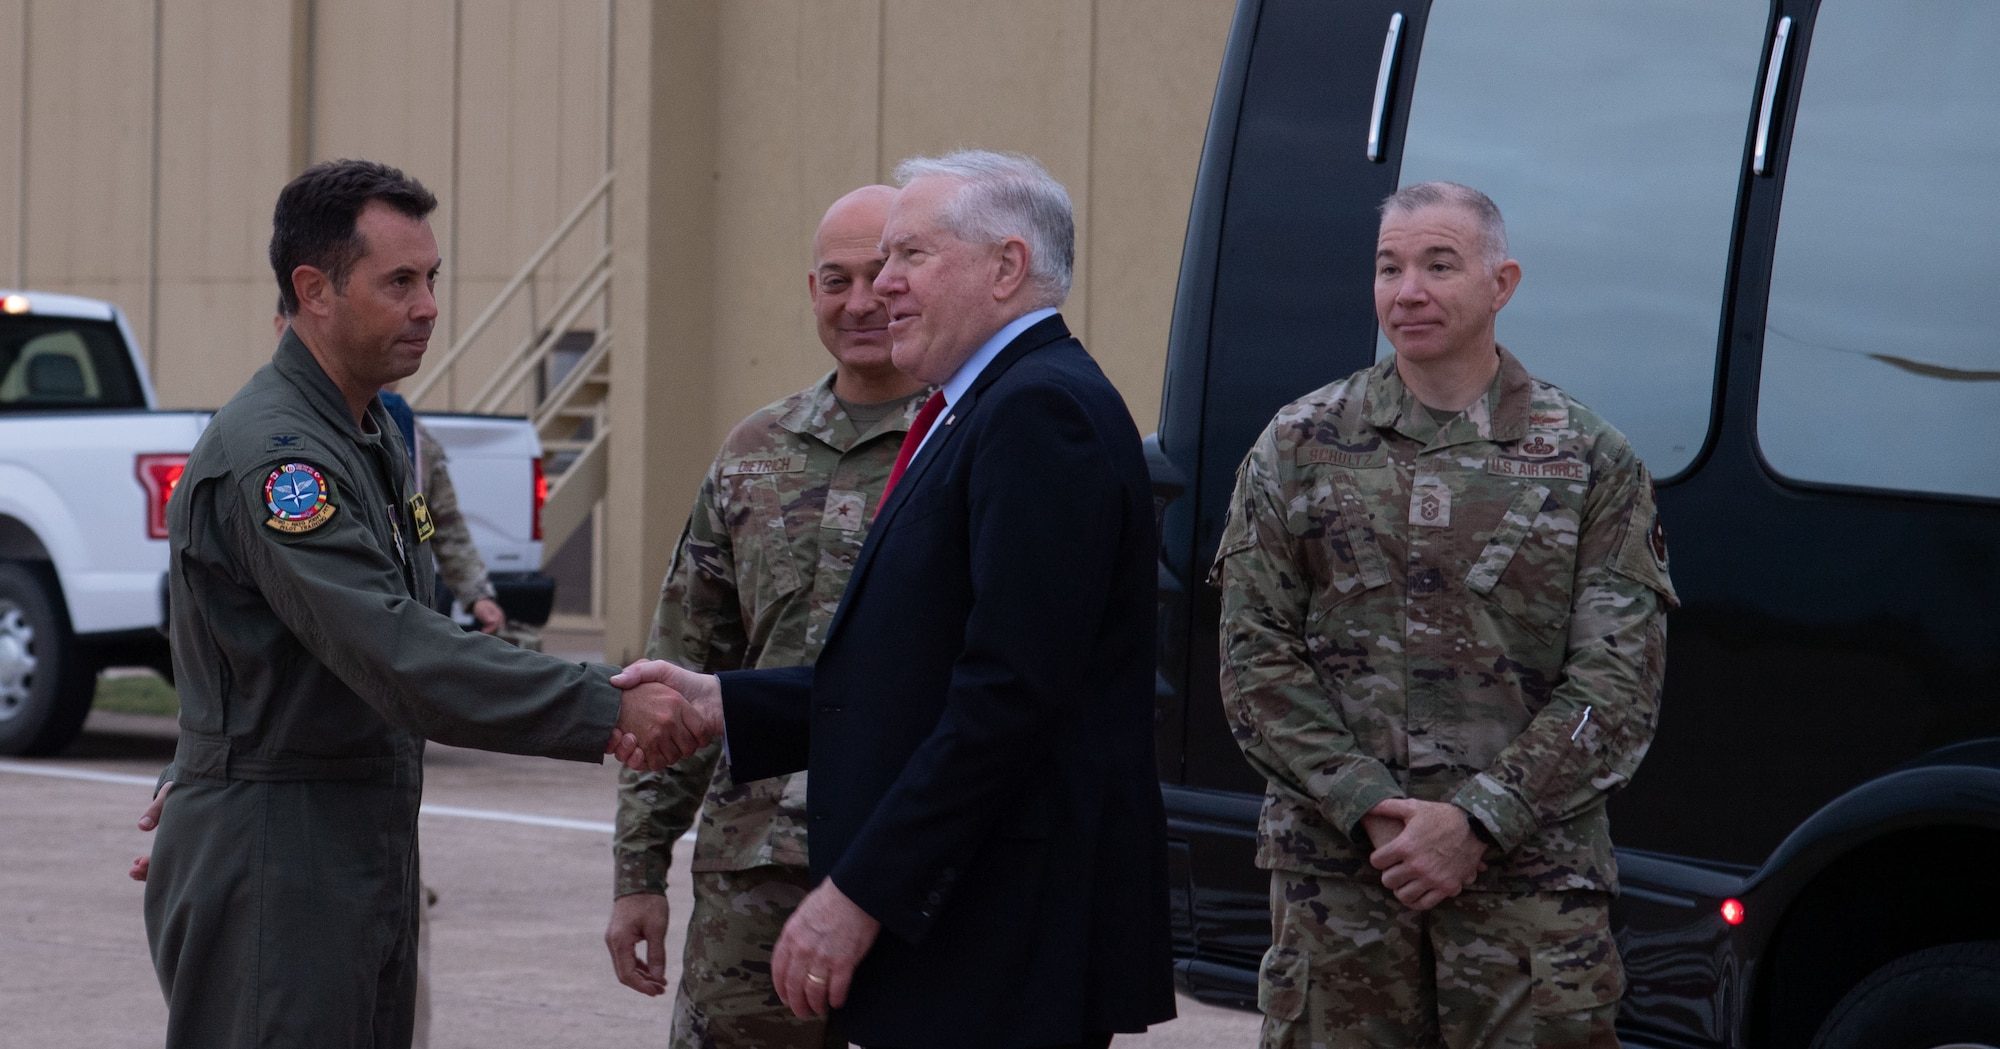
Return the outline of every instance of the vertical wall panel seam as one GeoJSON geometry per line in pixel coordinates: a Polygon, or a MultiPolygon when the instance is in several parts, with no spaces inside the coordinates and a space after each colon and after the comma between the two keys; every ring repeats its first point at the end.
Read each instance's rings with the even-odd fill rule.
{"type": "MultiPolygon", "coordinates": [[[[462,288],[461,277],[465,266],[460,247],[461,206],[461,145],[463,89],[463,0],[453,0],[451,32],[451,81],[449,187],[448,217],[451,225],[447,249],[449,253],[449,311],[446,318],[447,347],[455,345],[459,334],[459,300],[462,288]]],[[[447,409],[457,409],[456,383],[457,368],[443,381],[447,409]]]]}
{"type": "Polygon", "coordinates": [[[301,171],[313,163],[316,152],[317,68],[317,0],[305,0],[304,20],[304,63],[302,155],[301,171]]]}
{"type": "MultiPolygon", "coordinates": [[[[615,59],[615,0],[602,0],[602,51],[601,55],[602,79],[601,115],[603,120],[602,171],[612,172],[616,138],[614,112],[616,64],[615,59]]],[[[601,247],[611,247],[614,237],[612,210],[617,199],[618,187],[614,181],[600,206],[601,247]]],[[[598,329],[600,338],[611,328],[612,300],[618,290],[614,281],[600,300],[598,308],[598,329]]]]}
{"type": "Polygon", "coordinates": [[[149,371],[159,373],[160,245],[161,213],[162,140],[163,36],[164,0],[154,0],[153,15],[149,196],[148,205],[147,312],[145,351],[149,371]]]}
{"type": "Polygon", "coordinates": [[[21,0],[18,37],[21,61],[20,103],[16,158],[17,169],[15,271],[14,282],[17,287],[25,288],[28,282],[27,265],[30,124],[31,116],[31,81],[30,12],[33,0],[21,0]]]}
{"type": "Polygon", "coordinates": [[[1083,240],[1089,250],[1082,260],[1087,315],[1083,324],[1085,346],[1095,345],[1094,330],[1097,315],[1094,282],[1090,280],[1096,251],[1095,240],[1091,233],[1096,217],[1094,202],[1096,143],[1096,85],[1098,68],[1102,57],[1099,53],[1099,11],[1101,0],[1092,0],[1090,7],[1089,42],[1087,58],[1086,108],[1084,114],[1085,149],[1083,158],[1085,167],[1083,200],[1086,216],[1083,240]]]}
{"type": "Polygon", "coordinates": [[[877,70],[875,136],[875,150],[877,158],[876,183],[890,183],[889,159],[885,156],[886,140],[885,128],[887,63],[887,0],[877,0],[877,31],[878,39],[876,61],[877,70]]]}

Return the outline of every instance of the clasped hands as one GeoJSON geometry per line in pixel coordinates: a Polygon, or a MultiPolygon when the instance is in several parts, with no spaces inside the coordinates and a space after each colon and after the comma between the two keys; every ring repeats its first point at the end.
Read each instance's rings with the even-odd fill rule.
{"type": "Polygon", "coordinates": [[[723,733],[720,681],[712,675],[698,674],[663,660],[640,660],[611,678],[611,684],[623,690],[620,714],[604,750],[626,766],[639,771],[660,771],[691,755],[723,733]]]}
{"type": "Polygon", "coordinates": [[[1369,863],[1382,873],[1382,881],[1405,906],[1423,912],[1458,894],[1487,866],[1483,858],[1487,845],[1472,831],[1466,811],[1449,803],[1428,802],[1407,798],[1391,798],[1374,805],[1362,819],[1362,827],[1374,848],[1369,863]]]}

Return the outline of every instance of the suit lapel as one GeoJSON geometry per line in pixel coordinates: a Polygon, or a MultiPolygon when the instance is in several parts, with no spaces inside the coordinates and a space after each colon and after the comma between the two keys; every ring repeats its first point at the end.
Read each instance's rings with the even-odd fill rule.
{"type": "Polygon", "coordinates": [[[912,461],[879,511],[857,560],[841,604],[828,628],[827,644],[831,644],[845,618],[849,598],[857,593],[872,563],[880,539],[912,492],[917,489],[932,463],[941,458],[975,408],[983,392],[989,388],[1016,363],[1028,354],[1049,344],[1071,336],[1061,316],[1057,314],[1034,324],[1019,335],[987,365],[965,394],[935,423],[932,435],[912,461]]]}

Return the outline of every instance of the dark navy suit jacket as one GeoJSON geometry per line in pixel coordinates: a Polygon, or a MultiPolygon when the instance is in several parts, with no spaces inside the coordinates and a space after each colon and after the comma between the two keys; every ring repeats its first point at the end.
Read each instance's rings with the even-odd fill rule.
{"type": "Polygon", "coordinates": [[[848,1039],[867,1045],[1033,1046],[1062,1044],[1092,1033],[1135,1031],[1173,1016],[1163,816],[1152,746],[1157,536],[1141,442],[1122,399],[1057,315],[1031,326],[1000,353],[949,411],[878,514],[815,667],[722,674],[731,769],[740,781],[809,769],[809,851],[814,878],[829,877],[884,928],[858,970],[839,1024],[848,1039]]]}

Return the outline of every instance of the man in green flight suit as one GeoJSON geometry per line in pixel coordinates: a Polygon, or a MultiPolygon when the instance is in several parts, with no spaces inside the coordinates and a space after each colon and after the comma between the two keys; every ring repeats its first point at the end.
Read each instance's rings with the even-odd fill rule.
{"type": "MultiPolygon", "coordinates": [[[[896,370],[890,358],[887,306],[872,285],[884,259],[879,242],[895,189],[870,185],[851,192],[830,207],[817,231],[808,286],[820,340],[837,363],[822,381],[751,414],[732,430],[707,474],[664,581],[647,655],[705,671],[808,665],[817,657],[901,445],[928,388],[896,370]]],[[[665,882],[673,845],[701,815],[691,865],[694,893],[672,1030],[673,1049],[801,1049],[844,1044],[819,1016],[797,1017],[781,1003],[771,980],[770,956],[785,923],[809,889],[804,773],[747,783],[735,782],[719,741],[663,772],[622,772],[614,842],[615,898],[606,938],[620,982],[650,996],[664,993],[665,882]]]]}
{"type": "Polygon", "coordinates": [[[1249,762],[1268,779],[1255,860],[1272,874],[1273,941],[1258,980],[1265,1049],[1313,1046],[1616,1047],[1613,1021],[1624,978],[1607,915],[1617,877],[1604,800],[1632,777],[1654,735],[1664,672],[1666,611],[1676,603],[1648,472],[1618,430],[1556,387],[1536,379],[1495,340],[1495,319],[1521,280],[1497,207],[1483,193],[1450,183],[1419,183],[1384,201],[1375,264],[1376,315],[1396,354],[1281,409],[1242,464],[1211,580],[1222,586],[1221,682],[1225,713],[1249,762]]]}
{"type": "Polygon", "coordinates": [[[621,692],[608,683],[614,668],[566,663],[460,627],[428,608],[435,572],[428,542],[434,530],[397,431],[375,395],[383,385],[416,372],[437,314],[432,286],[441,261],[426,217],[437,202],[420,184],[379,163],[342,160],[314,166],[283,189],[276,206],[270,259],[294,322],[271,360],[210,420],[169,503],[171,630],[181,715],[177,754],[162,778],[176,786],[160,817],[144,898],[148,938],[169,1011],[169,1049],[294,1045],[400,1049],[411,1043],[418,913],[417,824],[425,737],[465,747],[591,761],[611,752],[632,767],[655,767],[695,744],[679,726],[680,701],[666,690],[621,692]]]}

